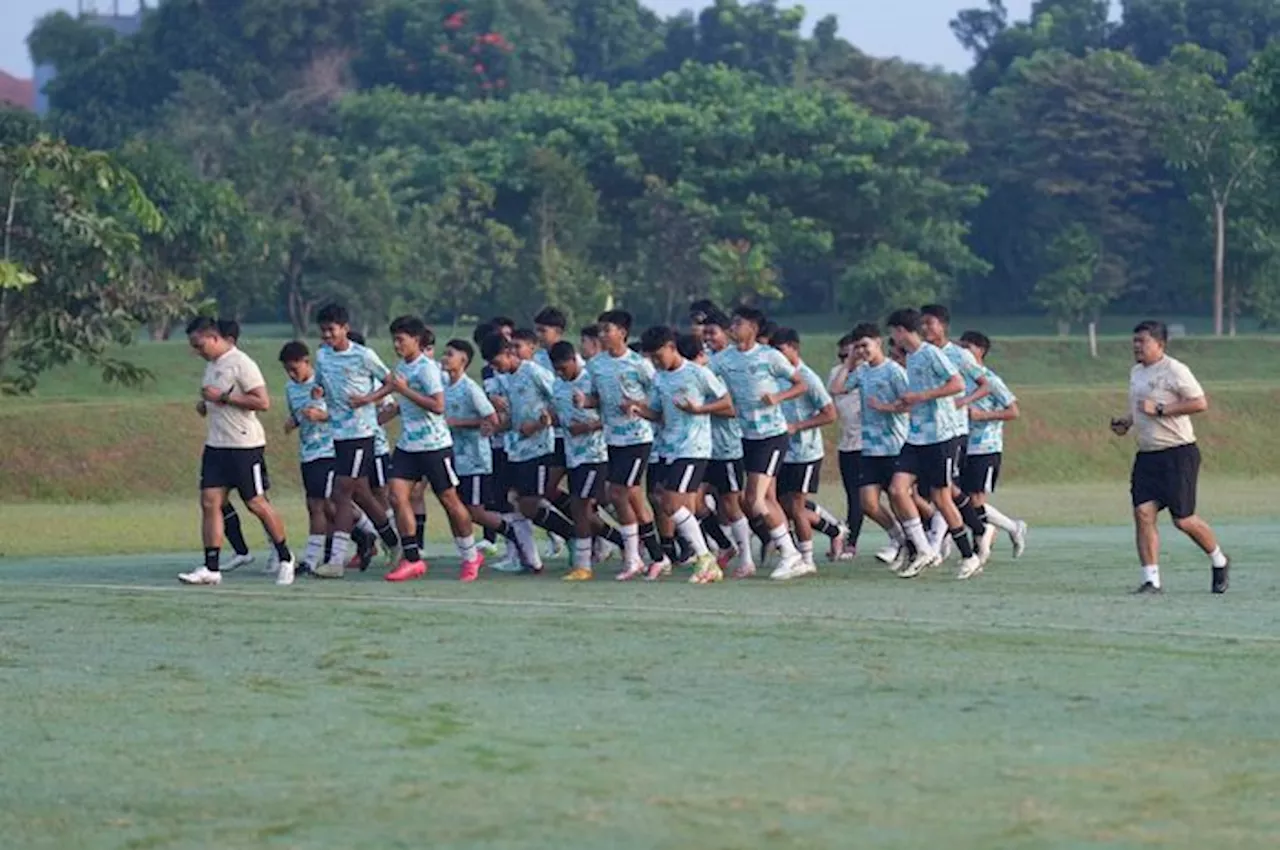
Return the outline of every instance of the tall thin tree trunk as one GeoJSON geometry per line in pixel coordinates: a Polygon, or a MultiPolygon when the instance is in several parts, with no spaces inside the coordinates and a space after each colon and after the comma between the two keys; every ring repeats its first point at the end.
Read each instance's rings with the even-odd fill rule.
{"type": "Polygon", "coordinates": [[[1214,203],[1215,229],[1214,283],[1213,307],[1214,313],[1214,336],[1222,336],[1224,327],[1225,271],[1226,205],[1220,201],[1214,203]]]}
{"type": "Polygon", "coordinates": [[[1097,319],[1095,318],[1088,323],[1088,338],[1091,358],[1098,359],[1097,319]]]}
{"type": "Polygon", "coordinates": [[[1228,330],[1229,336],[1233,337],[1237,336],[1239,308],[1239,297],[1238,286],[1233,283],[1228,298],[1228,307],[1227,311],[1228,321],[1228,330]]]}

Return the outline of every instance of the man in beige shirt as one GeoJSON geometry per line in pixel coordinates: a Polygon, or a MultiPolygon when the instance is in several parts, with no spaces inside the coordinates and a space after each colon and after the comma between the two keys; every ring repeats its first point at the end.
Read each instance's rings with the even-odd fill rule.
{"type": "Polygon", "coordinates": [[[1208,410],[1208,398],[1190,370],[1182,363],[1166,354],[1167,329],[1164,323],[1148,319],[1134,328],[1133,349],[1136,364],[1131,371],[1128,415],[1111,421],[1112,432],[1122,436],[1135,429],[1138,449],[1132,471],[1131,490],[1137,536],[1137,547],[1144,577],[1137,593],[1160,593],[1158,512],[1167,507],[1177,528],[1189,536],[1211,559],[1212,593],[1225,593],[1229,582],[1229,562],[1219,546],[1213,529],[1195,513],[1200,456],[1190,416],[1208,410]]]}
{"type": "Polygon", "coordinates": [[[285,537],[283,521],[266,498],[269,482],[265,458],[266,435],[256,413],[269,409],[269,398],[265,381],[257,364],[221,333],[215,319],[200,316],[186,327],[190,347],[207,362],[198,406],[207,418],[207,436],[202,458],[200,483],[204,564],[196,570],[178,575],[184,584],[214,586],[221,583],[220,552],[224,537],[223,506],[231,489],[236,489],[249,510],[260,519],[279,556],[278,585],[292,584],[295,565],[285,537]]]}

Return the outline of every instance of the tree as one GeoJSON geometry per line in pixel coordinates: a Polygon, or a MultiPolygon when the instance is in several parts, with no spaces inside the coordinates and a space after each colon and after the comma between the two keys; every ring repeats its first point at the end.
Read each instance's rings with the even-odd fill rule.
{"type": "Polygon", "coordinates": [[[1228,209],[1239,194],[1249,193],[1262,186],[1265,168],[1263,143],[1244,103],[1219,86],[1216,80],[1227,73],[1225,58],[1193,45],[1180,45],[1160,68],[1157,103],[1161,111],[1160,131],[1156,138],[1170,167],[1186,176],[1190,199],[1208,205],[1213,224],[1213,310],[1215,335],[1223,335],[1226,299],[1226,276],[1228,209]]]}
{"type": "Polygon", "coordinates": [[[1119,275],[1106,273],[1101,242],[1081,224],[1071,224],[1052,238],[1045,250],[1045,267],[1049,270],[1036,282],[1034,294],[1037,301],[1058,323],[1061,334],[1066,335],[1071,324],[1084,321],[1090,323],[1090,340],[1096,340],[1096,323],[1102,311],[1120,292],[1119,275]]]}
{"type": "Polygon", "coordinates": [[[128,344],[150,309],[147,289],[129,274],[143,235],[157,233],[165,223],[132,174],[105,153],[84,151],[44,136],[28,144],[0,148],[0,190],[4,205],[3,253],[0,257],[0,391],[31,392],[42,372],[79,358],[101,370],[104,380],[136,384],[148,377],[146,371],[109,354],[110,346],[128,344]]]}
{"type": "Polygon", "coordinates": [[[723,305],[755,303],[760,300],[782,299],[785,294],[778,284],[779,273],[772,265],[765,250],[744,240],[726,240],[704,247],[701,256],[702,263],[707,270],[707,294],[715,303],[723,305]]]}

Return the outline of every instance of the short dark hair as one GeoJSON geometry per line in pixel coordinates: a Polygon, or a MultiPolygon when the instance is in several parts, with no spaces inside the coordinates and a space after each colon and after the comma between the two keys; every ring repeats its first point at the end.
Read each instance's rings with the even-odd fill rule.
{"type": "Polygon", "coordinates": [[[767,321],[764,313],[756,308],[744,305],[733,308],[733,316],[750,322],[754,323],[758,329],[763,329],[767,321]]]}
{"type": "Polygon", "coordinates": [[[679,354],[683,357],[690,360],[696,359],[703,348],[702,342],[698,337],[691,333],[682,333],[677,336],[676,343],[676,348],[679,354]]]}
{"type": "Polygon", "coordinates": [[[890,327],[897,327],[913,333],[918,333],[920,328],[921,314],[916,310],[912,308],[904,308],[894,311],[888,318],[886,324],[890,327]]]}
{"type": "Polygon", "coordinates": [[[366,345],[366,340],[364,334],[357,330],[349,330],[347,335],[349,341],[359,345],[366,345]]]}
{"type": "Polygon", "coordinates": [[[860,339],[866,338],[877,339],[882,339],[882,334],[880,328],[875,323],[865,322],[855,326],[850,335],[855,342],[860,339]]]}
{"type": "Polygon", "coordinates": [[[510,317],[504,316],[494,316],[489,323],[496,330],[506,327],[514,329],[516,326],[516,321],[510,317]]]}
{"type": "Polygon", "coordinates": [[[722,328],[728,328],[731,322],[728,316],[722,310],[718,310],[709,311],[704,318],[703,323],[705,325],[714,326],[722,328]]]}
{"type": "Polygon", "coordinates": [[[548,351],[548,355],[550,362],[554,365],[574,360],[576,357],[576,351],[573,345],[567,341],[562,340],[552,345],[548,351]]]}
{"type": "Polygon", "coordinates": [[[490,322],[485,322],[476,326],[472,335],[472,341],[478,345],[488,336],[495,332],[495,326],[490,322]]]}
{"type": "Polygon", "coordinates": [[[1168,339],[1168,329],[1166,324],[1157,320],[1145,320],[1137,324],[1132,332],[1136,335],[1145,332],[1155,339],[1162,343],[1167,343],[1168,339]]]}
{"type": "Polygon", "coordinates": [[[320,308],[317,313],[316,322],[321,325],[327,324],[346,325],[350,325],[350,317],[346,308],[342,304],[331,303],[320,308]]]}
{"type": "Polygon", "coordinates": [[[640,350],[644,353],[649,354],[657,351],[666,345],[676,343],[676,334],[673,329],[667,326],[660,325],[647,328],[640,337],[640,350]]]}
{"type": "Polygon", "coordinates": [[[927,304],[921,307],[920,312],[921,316],[931,316],[936,318],[943,324],[949,326],[951,321],[951,315],[947,307],[937,304],[927,304]]]}
{"type": "Polygon", "coordinates": [[[798,347],[800,346],[800,336],[795,329],[788,327],[779,327],[770,335],[770,343],[775,347],[789,344],[798,347]]]}
{"type": "Polygon", "coordinates": [[[306,359],[311,355],[308,347],[305,342],[299,340],[295,340],[285,344],[280,351],[279,356],[279,360],[282,364],[286,364],[300,361],[306,359]]]}
{"type": "Polygon", "coordinates": [[[973,345],[981,350],[984,357],[988,354],[991,348],[991,340],[984,334],[975,330],[967,330],[961,335],[960,342],[973,345]]]}
{"type": "Polygon", "coordinates": [[[688,315],[692,323],[697,324],[703,324],[711,314],[719,312],[716,304],[711,299],[700,299],[695,301],[690,305],[688,315]]]}
{"type": "Polygon", "coordinates": [[[598,340],[600,336],[600,329],[598,324],[589,324],[581,329],[580,336],[583,337],[598,340]]]}
{"type": "Polygon", "coordinates": [[[763,323],[759,325],[758,336],[772,342],[774,336],[779,329],[778,323],[766,318],[763,323]]]}
{"type": "Polygon", "coordinates": [[[536,325],[559,328],[562,332],[567,326],[567,319],[564,312],[557,308],[548,306],[544,308],[535,315],[533,320],[536,325]]]}
{"type": "Polygon", "coordinates": [[[465,340],[457,338],[449,340],[446,344],[446,348],[452,349],[463,354],[466,359],[468,367],[474,359],[475,350],[471,344],[465,340]]]}
{"type": "Polygon", "coordinates": [[[218,318],[217,324],[220,335],[229,339],[238,340],[240,336],[241,329],[239,323],[234,319],[226,319],[218,318]]]}
{"type": "Polygon", "coordinates": [[[629,312],[622,310],[611,310],[601,313],[598,317],[597,324],[611,324],[622,328],[629,333],[632,327],[633,317],[629,312]]]}
{"type": "Polygon", "coordinates": [[[482,341],[481,346],[481,356],[486,361],[491,361],[504,352],[510,349],[511,343],[500,333],[495,332],[491,334],[482,341]]]}
{"type": "Polygon", "coordinates": [[[434,346],[436,342],[436,337],[432,328],[424,323],[424,330],[420,337],[420,341],[423,348],[430,348],[434,346]]]}
{"type": "Polygon", "coordinates": [[[628,343],[628,347],[632,352],[640,353],[640,345],[639,341],[633,341],[628,343]]]}
{"type": "Polygon", "coordinates": [[[847,333],[838,340],[837,347],[842,348],[853,344],[857,340],[853,333],[847,333]]]}
{"type": "Polygon", "coordinates": [[[214,334],[222,336],[218,321],[212,317],[208,316],[197,316],[190,321],[186,327],[186,334],[189,336],[195,334],[214,334]]]}
{"type": "MultiPolygon", "coordinates": [[[[404,315],[393,320],[388,328],[392,335],[402,334],[413,337],[425,346],[423,339],[427,331],[426,323],[416,316],[404,315]]],[[[434,334],[431,341],[434,342],[434,334]]]]}
{"type": "Polygon", "coordinates": [[[512,332],[512,339],[516,341],[526,342],[537,345],[538,341],[537,335],[533,330],[526,328],[519,328],[512,332]]]}

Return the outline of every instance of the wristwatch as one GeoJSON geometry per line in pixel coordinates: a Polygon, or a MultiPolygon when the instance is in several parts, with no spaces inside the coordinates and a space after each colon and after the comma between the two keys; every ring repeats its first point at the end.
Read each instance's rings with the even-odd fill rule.
{"type": "Polygon", "coordinates": [[[1162,403],[1158,403],[1156,406],[1156,417],[1163,417],[1165,410],[1165,405],[1162,403]]]}
{"type": "Polygon", "coordinates": [[[219,401],[224,405],[228,403],[230,399],[232,394],[232,390],[228,389],[221,395],[219,401]]]}

